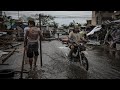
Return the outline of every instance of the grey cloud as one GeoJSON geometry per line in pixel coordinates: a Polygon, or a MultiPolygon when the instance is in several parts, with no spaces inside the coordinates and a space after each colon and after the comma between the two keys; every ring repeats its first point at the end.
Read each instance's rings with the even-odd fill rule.
{"type": "MultiPolygon", "coordinates": [[[[91,19],[92,13],[92,11],[19,11],[20,16],[27,15],[25,16],[30,16],[30,15],[43,13],[49,15],[61,17],[59,16],[72,16],[83,17],[81,18],[77,19],[79,18],[75,19],[75,20],[76,22],[85,23],[87,19],[91,19]],[[85,17],[87,18],[84,18],[85,17]]],[[[70,18],[72,19],[67,19],[63,18],[65,19],[57,18],[54,20],[61,24],[65,24],[63,23],[67,24],[72,21],[74,20],[74,19],[70,18]]],[[[6,11],[4,12],[8,15],[11,15],[12,17],[17,19],[18,17],[18,11],[6,11]]]]}
{"type": "MultiPolygon", "coordinates": [[[[29,16],[29,15],[33,14],[37,14],[42,13],[51,15],[56,16],[91,16],[92,12],[90,11],[20,11],[20,14],[23,15],[24,14],[29,16]]],[[[6,13],[10,14],[14,14],[14,15],[18,14],[18,11],[6,11],[6,13]]]]}

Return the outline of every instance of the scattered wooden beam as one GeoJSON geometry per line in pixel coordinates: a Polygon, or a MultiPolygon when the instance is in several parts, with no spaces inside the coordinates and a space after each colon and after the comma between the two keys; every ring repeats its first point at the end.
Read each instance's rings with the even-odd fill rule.
{"type": "MultiPolygon", "coordinates": [[[[22,73],[30,73],[28,71],[24,71],[22,73]]],[[[15,71],[16,73],[20,73],[22,72],[20,71],[15,71]]]]}
{"type": "Polygon", "coordinates": [[[10,65],[8,64],[0,64],[1,65],[10,65]]]}
{"type": "Polygon", "coordinates": [[[2,59],[2,64],[13,54],[16,49],[17,48],[14,49],[2,59]]]}
{"type": "MultiPolygon", "coordinates": [[[[4,50],[4,52],[11,52],[13,50],[4,50]]],[[[19,51],[15,50],[14,52],[21,52],[19,51]]]]}

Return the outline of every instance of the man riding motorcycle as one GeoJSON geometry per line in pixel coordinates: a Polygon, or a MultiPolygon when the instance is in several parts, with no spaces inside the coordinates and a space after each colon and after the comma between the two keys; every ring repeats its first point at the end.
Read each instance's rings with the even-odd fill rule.
{"type": "Polygon", "coordinates": [[[72,54],[74,52],[74,49],[75,49],[76,45],[75,43],[79,44],[79,43],[83,43],[86,42],[86,39],[82,37],[86,37],[84,35],[81,35],[79,27],[74,27],[73,31],[70,32],[70,34],[69,34],[69,48],[70,48],[70,52],[69,52],[68,57],[71,60],[72,59],[72,54]],[[75,42],[75,43],[74,42],[75,42]]]}

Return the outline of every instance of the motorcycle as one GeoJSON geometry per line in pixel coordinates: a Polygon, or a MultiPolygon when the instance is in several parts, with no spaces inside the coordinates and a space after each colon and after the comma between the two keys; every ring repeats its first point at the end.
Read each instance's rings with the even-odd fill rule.
{"type": "Polygon", "coordinates": [[[84,52],[85,50],[86,52],[86,48],[83,43],[80,43],[78,44],[74,42],[73,46],[74,44],[74,50],[72,54],[72,59],[77,60],[78,60],[78,61],[83,68],[88,71],[88,66],[89,68],[88,64],[88,60],[85,55],[84,52]]]}

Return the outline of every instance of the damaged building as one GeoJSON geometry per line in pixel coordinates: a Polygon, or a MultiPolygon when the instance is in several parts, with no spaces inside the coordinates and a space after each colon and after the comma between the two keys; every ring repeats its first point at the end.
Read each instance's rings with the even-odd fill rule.
{"type": "Polygon", "coordinates": [[[104,23],[104,21],[109,20],[111,20],[109,21],[113,20],[112,15],[113,17],[114,11],[92,11],[92,25],[97,26],[95,25],[100,25],[104,23]]]}

